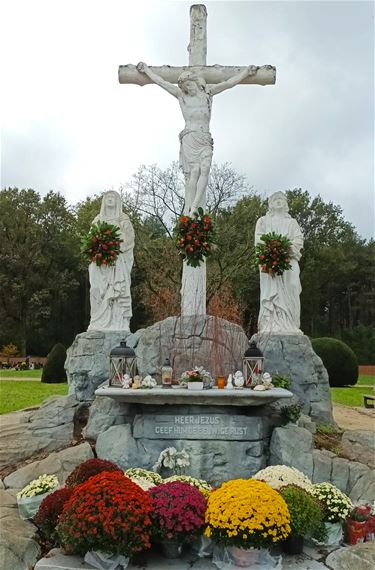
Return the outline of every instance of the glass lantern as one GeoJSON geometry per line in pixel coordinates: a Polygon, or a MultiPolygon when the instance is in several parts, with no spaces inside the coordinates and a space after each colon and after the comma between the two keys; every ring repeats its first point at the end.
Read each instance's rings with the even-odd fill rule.
{"type": "Polygon", "coordinates": [[[264,360],[263,354],[253,340],[250,344],[250,347],[246,351],[243,358],[243,374],[245,381],[245,387],[249,388],[259,383],[260,379],[262,375],[264,360]]]}
{"type": "Polygon", "coordinates": [[[109,386],[118,387],[122,387],[122,382],[124,375],[128,374],[130,378],[134,378],[137,373],[136,355],[134,350],[126,345],[126,341],[122,340],[119,346],[112,349],[110,353],[110,367],[109,386]]]}
{"type": "Polygon", "coordinates": [[[161,369],[161,378],[163,387],[170,388],[172,384],[172,381],[173,369],[171,365],[170,361],[167,357],[161,369]]]}

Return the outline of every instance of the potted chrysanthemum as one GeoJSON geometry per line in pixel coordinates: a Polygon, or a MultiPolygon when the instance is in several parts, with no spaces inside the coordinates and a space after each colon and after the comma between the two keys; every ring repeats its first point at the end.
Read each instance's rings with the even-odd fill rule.
{"type": "Polygon", "coordinates": [[[324,520],[327,533],[327,538],[325,544],[330,545],[339,544],[343,538],[343,523],[352,510],[353,506],[349,497],[332,484],[327,482],[318,483],[313,486],[313,494],[320,500],[324,507],[324,520]]]}
{"type": "Polygon", "coordinates": [[[56,475],[50,475],[44,474],[32,481],[21,490],[17,495],[17,500],[19,515],[23,520],[31,519],[35,516],[42,502],[47,495],[58,488],[59,482],[56,475]]]}
{"type": "Polygon", "coordinates": [[[85,561],[93,565],[97,568],[104,568],[120,566],[126,568],[130,557],[140,551],[150,548],[150,532],[151,522],[150,518],[151,502],[148,494],[121,472],[103,472],[90,478],[83,483],[74,487],[72,495],[65,505],[57,527],[57,531],[63,548],[70,552],[85,555],[85,561]]]}
{"type": "Polygon", "coordinates": [[[264,482],[253,479],[238,479],[225,482],[210,494],[207,502],[206,519],[207,528],[205,532],[206,536],[211,537],[215,544],[219,546],[221,560],[226,560],[236,567],[242,567],[257,563],[260,556],[264,556],[264,552],[258,552],[285,540],[291,532],[289,511],[286,502],[280,494],[264,482]]]}
{"type": "Polygon", "coordinates": [[[203,533],[205,522],[206,499],[203,493],[198,490],[195,486],[185,482],[177,481],[170,481],[172,482],[163,483],[150,489],[148,493],[151,499],[152,536],[160,543],[165,556],[169,558],[176,558],[180,556],[183,544],[191,541],[203,533]]]}

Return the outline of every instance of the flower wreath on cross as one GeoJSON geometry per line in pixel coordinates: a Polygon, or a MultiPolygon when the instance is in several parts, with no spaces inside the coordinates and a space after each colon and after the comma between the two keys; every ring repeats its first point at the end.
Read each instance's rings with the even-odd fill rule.
{"type": "Polygon", "coordinates": [[[120,251],[120,245],[123,240],[120,237],[120,227],[101,221],[99,221],[92,225],[88,233],[81,238],[81,252],[88,261],[94,263],[98,266],[110,266],[115,264],[120,251]]]}
{"type": "Polygon", "coordinates": [[[207,257],[212,253],[213,233],[213,223],[210,215],[204,213],[202,208],[198,208],[197,212],[194,212],[191,216],[185,215],[180,216],[175,228],[174,233],[179,253],[185,261],[186,260],[187,264],[193,267],[198,267],[203,262],[205,257],[207,257]]]}

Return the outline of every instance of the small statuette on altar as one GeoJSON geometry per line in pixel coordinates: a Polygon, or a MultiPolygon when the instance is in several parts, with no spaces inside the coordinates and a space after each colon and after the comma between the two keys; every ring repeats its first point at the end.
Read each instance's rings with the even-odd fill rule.
{"type": "Polygon", "coordinates": [[[131,387],[132,381],[131,377],[127,374],[124,374],[122,378],[122,386],[124,389],[128,389],[131,387]]]}
{"type": "Polygon", "coordinates": [[[141,376],[137,375],[134,378],[132,385],[132,389],[139,389],[141,386],[141,376]]]}
{"type": "Polygon", "coordinates": [[[265,391],[267,389],[263,384],[259,384],[255,386],[254,386],[253,390],[256,391],[265,391]]]}
{"type": "Polygon", "coordinates": [[[233,378],[232,374],[229,374],[229,375],[227,379],[227,383],[225,389],[234,389],[233,382],[233,378]]]}
{"type": "Polygon", "coordinates": [[[243,373],[239,370],[235,372],[234,377],[234,384],[237,389],[241,389],[244,385],[244,380],[243,373]]]}
{"type": "Polygon", "coordinates": [[[140,387],[143,388],[151,388],[149,389],[156,387],[157,383],[155,379],[150,375],[147,375],[141,382],[141,383],[140,387]]]}
{"type": "Polygon", "coordinates": [[[270,374],[266,372],[262,375],[262,382],[264,387],[268,390],[272,388],[273,388],[272,382],[272,378],[270,374]]]}

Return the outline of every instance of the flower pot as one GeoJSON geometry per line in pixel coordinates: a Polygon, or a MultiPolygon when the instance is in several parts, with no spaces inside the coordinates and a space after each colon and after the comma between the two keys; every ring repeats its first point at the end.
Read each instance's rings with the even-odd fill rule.
{"type": "Polygon", "coordinates": [[[165,558],[172,559],[176,559],[181,557],[182,549],[182,544],[179,540],[171,539],[166,539],[160,543],[162,552],[165,558]]]}
{"type": "Polygon", "coordinates": [[[348,518],[346,525],[346,542],[351,545],[355,545],[356,544],[364,541],[366,537],[368,525],[367,522],[369,521],[356,521],[348,518]]]}
{"type": "Polygon", "coordinates": [[[340,544],[343,538],[343,532],[342,523],[340,522],[332,523],[326,522],[324,523],[327,533],[327,538],[324,545],[331,546],[340,544]]]}
{"type": "Polygon", "coordinates": [[[101,570],[124,570],[128,567],[129,559],[122,555],[116,554],[111,554],[99,551],[90,551],[85,554],[84,560],[94,568],[101,570]]]}
{"type": "Polygon", "coordinates": [[[227,548],[234,564],[239,568],[250,568],[257,564],[259,557],[260,553],[259,549],[252,548],[244,549],[239,547],[233,546],[227,548]]]}
{"type": "Polygon", "coordinates": [[[199,382],[195,381],[196,382],[188,382],[188,389],[191,390],[203,390],[203,381],[199,382]]]}
{"type": "Polygon", "coordinates": [[[17,499],[18,511],[21,519],[26,520],[33,519],[37,513],[42,502],[48,495],[56,490],[56,488],[50,490],[45,493],[31,497],[25,497],[17,499]]]}
{"type": "Polygon", "coordinates": [[[370,515],[366,525],[366,542],[375,541],[375,515],[370,515]]]}
{"type": "Polygon", "coordinates": [[[302,535],[291,535],[282,543],[283,550],[285,553],[293,555],[300,554],[303,552],[304,538],[302,535]]]}

